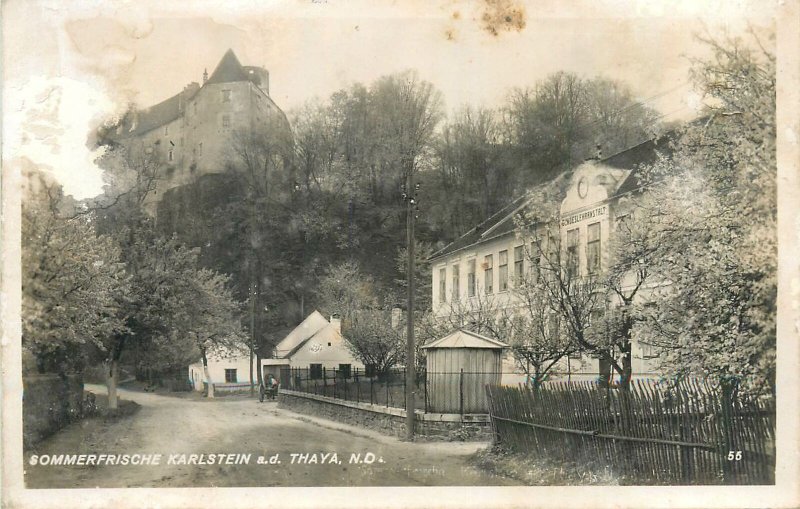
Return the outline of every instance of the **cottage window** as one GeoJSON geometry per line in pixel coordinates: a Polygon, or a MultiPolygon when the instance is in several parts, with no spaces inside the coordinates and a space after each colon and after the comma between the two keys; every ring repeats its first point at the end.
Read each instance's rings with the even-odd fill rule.
{"type": "Polygon", "coordinates": [[[321,379],[323,371],[322,364],[309,364],[309,379],[315,380],[317,379],[321,379]]]}
{"type": "Polygon", "coordinates": [[[476,263],[475,259],[472,259],[467,262],[468,266],[467,288],[469,297],[474,297],[476,293],[476,263]]]}
{"type": "Polygon", "coordinates": [[[642,359],[650,359],[655,358],[659,356],[658,349],[653,345],[648,343],[640,342],[640,345],[642,353],[642,359]]]}
{"type": "Polygon", "coordinates": [[[515,284],[518,286],[522,284],[524,277],[524,246],[518,246],[514,248],[514,264],[515,284]]]}
{"type": "Polygon", "coordinates": [[[439,302],[446,302],[446,269],[442,267],[439,271],[439,302]]]}
{"type": "Polygon", "coordinates": [[[575,277],[579,276],[579,246],[580,242],[579,237],[579,230],[578,228],[567,231],[566,266],[567,277],[575,277]]]}
{"type": "Polygon", "coordinates": [[[228,383],[237,383],[237,369],[225,369],[225,382],[228,383]]]}
{"type": "Polygon", "coordinates": [[[231,90],[223,90],[221,91],[222,95],[222,102],[230,102],[231,100],[231,90]]]}
{"type": "Polygon", "coordinates": [[[600,272],[601,264],[600,223],[589,224],[587,232],[588,236],[587,245],[587,271],[589,275],[594,275],[600,272]]]}
{"type": "Polygon", "coordinates": [[[351,374],[351,364],[339,364],[338,369],[338,374],[340,378],[350,378],[351,374]]]}
{"type": "Polygon", "coordinates": [[[459,301],[460,287],[459,283],[460,275],[460,267],[458,264],[454,264],[452,268],[452,296],[453,301],[459,301]]]}
{"type": "Polygon", "coordinates": [[[484,285],[486,294],[493,294],[493,254],[485,256],[483,265],[484,271],[484,285]]]}
{"type": "Polygon", "coordinates": [[[504,250],[499,252],[499,289],[502,293],[502,291],[507,291],[508,287],[508,251],[504,250]]]}

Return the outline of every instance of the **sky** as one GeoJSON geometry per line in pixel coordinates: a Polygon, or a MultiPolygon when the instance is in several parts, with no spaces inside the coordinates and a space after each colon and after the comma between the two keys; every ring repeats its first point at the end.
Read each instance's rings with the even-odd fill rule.
{"type": "Polygon", "coordinates": [[[636,97],[665,114],[664,120],[690,119],[701,102],[688,80],[690,58],[705,57],[707,49],[695,39],[695,34],[739,34],[748,26],[771,26],[773,13],[768,3],[713,0],[702,1],[608,0],[569,3],[569,8],[553,0],[530,2],[503,0],[416,2],[341,2],[330,0],[257,2],[253,1],[117,2],[87,0],[73,3],[39,0],[11,0],[3,3],[4,55],[4,160],[48,170],[76,198],[90,197],[102,191],[101,172],[92,162],[100,154],[86,146],[91,128],[123,112],[131,102],[145,108],[175,94],[191,81],[201,82],[204,69],[211,73],[226,50],[232,48],[243,65],[262,65],[270,71],[270,96],[286,112],[316,97],[323,99],[357,81],[368,84],[383,75],[412,68],[442,92],[448,112],[465,105],[499,107],[512,87],[529,87],[559,69],[588,77],[602,76],[627,83],[636,97]]]}

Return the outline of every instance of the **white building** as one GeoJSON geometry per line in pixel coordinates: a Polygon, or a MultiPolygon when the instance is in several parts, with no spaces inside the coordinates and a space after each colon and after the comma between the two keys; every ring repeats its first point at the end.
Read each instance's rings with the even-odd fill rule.
{"type": "Polygon", "coordinates": [[[263,359],[262,364],[265,375],[272,374],[280,379],[282,375],[281,371],[291,368],[300,369],[312,377],[317,373],[321,379],[323,369],[330,371],[334,369],[340,372],[348,372],[353,369],[364,369],[363,363],[354,357],[348,348],[341,332],[341,320],[335,316],[327,320],[318,311],[314,311],[287,335],[275,348],[271,359],[263,359]]]}
{"type": "MultiPolygon", "coordinates": [[[[219,355],[211,353],[208,357],[208,368],[209,376],[214,386],[215,392],[236,392],[250,389],[250,354],[219,355]]],[[[202,361],[189,365],[189,378],[195,391],[201,392],[205,390],[206,378],[202,361]]],[[[252,363],[254,378],[257,382],[257,364],[254,356],[252,363]]]]}
{"type": "MultiPolygon", "coordinates": [[[[432,256],[432,296],[434,313],[445,316],[455,308],[466,309],[474,308],[481,300],[491,302],[493,308],[504,309],[520,305],[514,290],[515,280],[532,269],[523,238],[518,235],[515,217],[529,206],[534,199],[526,194],[432,256]]],[[[582,276],[601,273],[608,268],[608,247],[618,221],[631,213],[630,196],[640,192],[635,173],[637,165],[652,162],[661,142],[649,141],[605,159],[588,161],[576,168],[570,176],[566,192],[560,204],[560,241],[564,259],[573,258],[575,271],[582,276]]],[[[599,374],[599,360],[586,355],[575,355],[562,362],[558,371],[571,377],[592,378],[599,374]]],[[[633,337],[632,364],[634,377],[656,376],[651,361],[655,349],[633,337]]],[[[519,371],[508,353],[504,361],[504,372],[519,371]]],[[[637,294],[635,302],[645,300],[650,288],[645,288],[637,294]]],[[[504,377],[504,383],[513,383],[524,380],[519,377],[504,377]]]]}

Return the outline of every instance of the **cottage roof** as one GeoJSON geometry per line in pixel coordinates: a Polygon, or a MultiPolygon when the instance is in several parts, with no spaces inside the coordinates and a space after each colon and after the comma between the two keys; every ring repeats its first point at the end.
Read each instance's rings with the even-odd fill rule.
{"type": "Polygon", "coordinates": [[[458,329],[450,334],[423,346],[422,349],[443,348],[475,348],[498,349],[507,348],[508,345],[499,341],[476,333],[465,329],[458,329]]]}
{"type": "Polygon", "coordinates": [[[204,85],[220,83],[245,81],[249,80],[247,73],[234,53],[232,49],[228,49],[211,75],[204,85]]]}
{"type": "Polygon", "coordinates": [[[315,310],[298,325],[282,340],[275,346],[277,358],[287,358],[294,354],[306,341],[322,329],[329,325],[328,320],[319,312],[315,310]]]}

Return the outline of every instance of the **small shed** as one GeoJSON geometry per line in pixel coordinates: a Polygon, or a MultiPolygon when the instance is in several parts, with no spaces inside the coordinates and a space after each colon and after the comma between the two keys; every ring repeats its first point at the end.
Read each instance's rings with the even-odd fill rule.
{"type": "Polygon", "coordinates": [[[428,350],[426,358],[428,411],[439,413],[488,413],[488,402],[485,389],[486,384],[499,385],[502,374],[502,350],[509,346],[499,341],[464,329],[458,330],[421,348],[428,350]]]}

